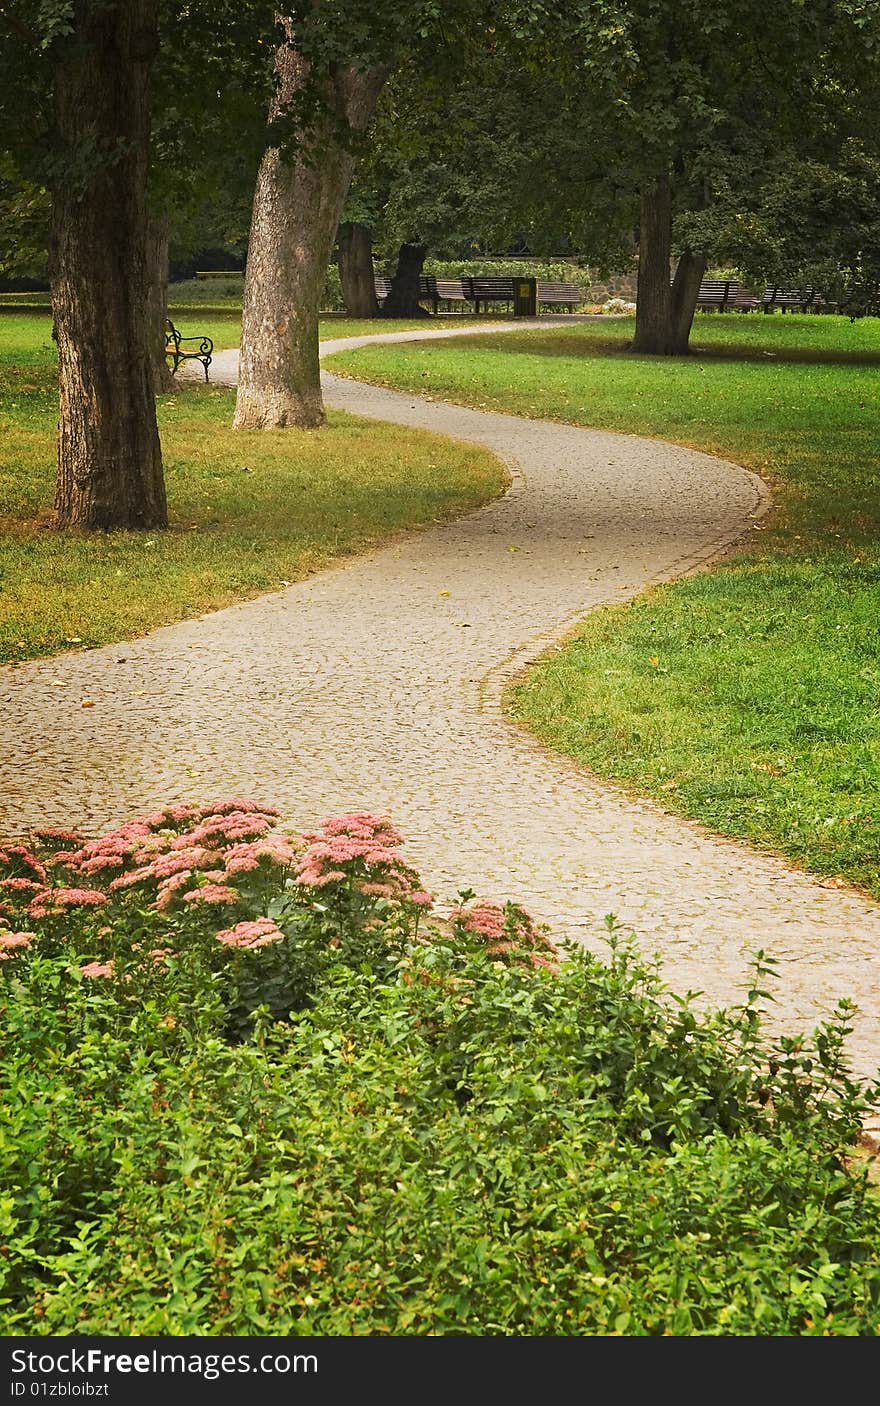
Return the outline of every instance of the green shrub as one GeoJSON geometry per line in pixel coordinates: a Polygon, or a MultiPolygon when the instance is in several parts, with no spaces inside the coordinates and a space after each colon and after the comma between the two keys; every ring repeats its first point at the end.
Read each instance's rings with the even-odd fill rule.
{"type": "Polygon", "coordinates": [[[581,288],[584,302],[590,302],[593,279],[590,270],[568,261],[507,258],[482,259],[477,256],[466,260],[426,259],[425,272],[441,278],[454,279],[464,276],[505,277],[526,276],[548,281],[573,283],[581,288]]]}
{"type": "Polygon", "coordinates": [[[3,1030],[0,1214],[0,1328],[4,1333],[159,1335],[875,1335],[880,1327],[880,1205],[865,1163],[849,1157],[869,1096],[847,1076],[848,1003],[811,1037],[767,1042],[759,1016],[772,963],[760,954],[742,1007],[704,1015],[665,992],[657,972],[610,920],[607,963],[573,947],[560,956],[521,908],[480,903],[468,891],[444,921],[420,918],[428,903],[389,823],[372,816],[341,817],[310,837],[281,837],[268,808],[242,802],[162,811],[92,842],[50,834],[5,853],[6,873],[40,887],[2,889],[9,908],[0,983],[3,1030]],[[234,900],[186,904],[185,893],[220,886],[219,869],[198,870],[169,891],[175,860],[215,845],[234,900]],[[62,900],[61,869],[99,885],[105,904],[62,900]],[[26,905],[34,937],[14,943],[26,905]]]}

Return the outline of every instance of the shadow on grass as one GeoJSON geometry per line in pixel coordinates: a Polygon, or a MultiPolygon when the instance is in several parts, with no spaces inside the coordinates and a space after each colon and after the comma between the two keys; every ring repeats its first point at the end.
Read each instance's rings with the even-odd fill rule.
{"type": "MultiPolygon", "coordinates": [[[[765,365],[769,363],[863,367],[880,367],[880,351],[822,347],[799,347],[770,342],[753,344],[692,341],[687,355],[670,358],[632,353],[630,336],[598,334],[573,330],[560,338],[557,329],[547,335],[524,330],[521,337],[506,334],[496,340],[489,331],[485,339],[468,338],[467,344],[474,349],[487,345],[504,350],[509,356],[541,356],[557,358],[608,356],[633,360],[642,359],[651,363],[692,363],[704,360],[765,365]]],[[[450,339],[444,346],[456,345],[455,339],[450,339]]]]}

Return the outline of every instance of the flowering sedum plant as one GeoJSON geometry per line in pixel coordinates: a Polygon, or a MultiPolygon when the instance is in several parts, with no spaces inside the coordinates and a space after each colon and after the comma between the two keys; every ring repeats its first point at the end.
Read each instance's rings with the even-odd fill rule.
{"type": "Polygon", "coordinates": [[[865,1108],[880,1103],[880,1082],[864,1089],[849,1077],[845,1046],[852,1008],[847,1001],[814,1034],[768,1042],[760,1029],[772,959],[756,953],[743,1006],[706,1014],[669,992],[610,918],[607,963],[572,945],[561,962],[543,930],[516,904],[494,905],[465,890],[449,916],[438,918],[388,819],[363,813],[332,818],[307,835],[284,834],[272,807],[233,800],[157,811],[96,838],[54,831],[2,846],[0,946],[0,1330],[7,1335],[698,1335],[872,1335],[880,1331],[880,1201],[866,1159],[852,1155],[865,1108]]]}
{"type": "MultiPolygon", "coordinates": [[[[167,1005],[169,982],[181,1008],[168,1029],[176,1029],[212,1001],[224,1010],[227,1032],[239,1038],[248,1033],[255,1011],[264,1006],[272,1017],[285,1017],[308,1004],[322,973],[338,963],[370,970],[379,979],[388,979],[415,944],[428,940],[420,927],[434,900],[401,854],[402,837],[387,817],[361,812],[328,818],[317,829],[298,836],[281,831],[276,808],[250,799],[234,798],[203,805],[179,803],[129,821],[94,839],[68,829],[37,829],[27,840],[0,847],[0,971],[8,975],[40,974],[46,961],[60,961],[64,978],[92,988],[108,983],[127,1014],[154,1001],[167,1005]]],[[[464,947],[483,949],[494,959],[555,969],[552,947],[521,908],[466,903],[467,895],[452,914],[452,927],[464,947]]]]}

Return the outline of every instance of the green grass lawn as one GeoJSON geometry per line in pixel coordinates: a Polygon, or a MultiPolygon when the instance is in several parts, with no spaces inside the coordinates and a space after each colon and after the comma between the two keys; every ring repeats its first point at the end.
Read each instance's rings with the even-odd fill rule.
{"type": "MultiPolygon", "coordinates": [[[[333,415],[326,431],[241,432],[230,429],[235,392],[197,385],[161,398],[159,407],[171,525],[167,533],[60,534],[51,528],[57,401],[55,357],[48,317],[20,315],[0,317],[0,660],[12,661],[120,640],[281,586],[398,531],[455,515],[491,498],[505,484],[503,466],[485,451],[421,432],[333,415]]],[[[209,332],[220,346],[237,343],[238,317],[213,316],[197,330],[209,332]]]]}
{"type": "Polygon", "coordinates": [[[630,320],[431,344],[367,348],[332,358],[331,366],[382,384],[526,415],[660,437],[720,454],[757,471],[773,485],[776,509],[722,566],[590,616],[563,652],[547,658],[511,692],[510,709],[548,742],[594,770],[722,832],[778,852],[833,881],[848,880],[880,897],[880,433],[880,323],[824,316],[698,315],[689,359],[634,358],[624,350],[634,327],[630,320]]]}

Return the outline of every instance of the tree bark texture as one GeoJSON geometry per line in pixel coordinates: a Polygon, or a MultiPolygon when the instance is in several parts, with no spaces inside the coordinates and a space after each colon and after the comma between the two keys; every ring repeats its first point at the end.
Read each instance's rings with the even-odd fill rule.
{"type": "Polygon", "coordinates": [[[671,333],[671,313],[672,303],[670,283],[671,234],[671,193],[668,175],[664,175],[652,186],[642,192],[640,210],[636,326],[635,336],[631,348],[633,352],[666,355],[672,354],[671,333]]]}
{"type": "MultiPolygon", "coordinates": [[[[318,316],[322,291],[342,208],[356,161],[340,138],[340,126],[359,133],[366,127],[391,66],[364,71],[338,66],[323,85],[324,109],[299,134],[291,151],[269,148],[261,161],[255,193],[244,292],[239,379],[234,425],[238,428],[317,427],[325,422],[318,362],[318,316]]],[[[270,123],[282,114],[309,78],[308,68],[292,43],[292,26],[285,21],[289,39],[276,53],[279,86],[269,114],[270,123]]]]}
{"type": "Polygon", "coordinates": [[[55,337],[58,343],[60,388],[56,518],[60,527],[152,529],[168,525],[153,383],[153,353],[147,319],[146,274],[146,190],[149,136],[149,73],[157,48],[157,0],[74,0],[72,33],[59,43],[55,74],[56,145],[61,173],[52,192],[50,264],[55,337]]]}
{"type": "Polygon", "coordinates": [[[655,185],[643,192],[641,201],[636,323],[636,332],[631,348],[633,352],[662,355],[687,355],[691,330],[700,286],[707,264],[705,256],[687,248],[679,258],[673,280],[670,284],[672,228],[672,203],[669,177],[664,175],[655,185]]]}
{"type": "Polygon", "coordinates": [[[344,305],[349,315],[358,318],[376,318],[379,311],[375,288],[371,229],[362,223],[352,222],[340,225],[337,237],[337,258],[344,305]]]}
{"type": "Polygon", "coordinates": [[[428,248],[421,244],[403,243],[400,248],[396,268],[389,291],[382,308],[382,316],[402,318],[423,317],[429,316],[428,311],[419,304],[419,282],[428,248]]]}
{"type": "Polygon", "coordinates": [[[165,325],[168,314],[169,252],[170,234],[170,222],[165,215],[150,213],[148,220],[146,235],[146,287],[148,324],[152,347],[154,386],[157,395],[177,391],[178,385],[165,354],[165,325]]]}
{"type": "Polygon", "coordinates": [[[673,353],[679,355],[688,355],[690,337],[700,286],[707,267],[707,257],[703,254],[698,254],[689,249],[685,249],[678,262],[671,290],[671,341],[673,353]]]}

